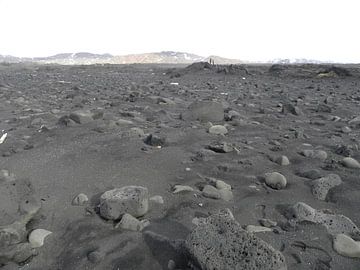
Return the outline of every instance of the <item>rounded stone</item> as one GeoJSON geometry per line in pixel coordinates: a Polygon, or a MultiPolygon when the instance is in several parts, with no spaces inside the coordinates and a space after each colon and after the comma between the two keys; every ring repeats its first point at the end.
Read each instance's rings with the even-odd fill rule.
{"type": "Polygon", "coordinates": [[[288,158],[289,157],[287,157],[283,155],[283,156],[278,157],[275,161],[276,163],[282,166],[286,166],[290,164],[290,162],[288,158]]]}
{"type": "Polygon", "coordinates": [[[228,131],[226,127],[222,125],[214,125],[209,128],[209,133],[211,134],[220,135],[224,135],[228,133],[228,131]]]}
{"type": "Polygon", "coordinates": [[[356,160],[350,157],[345,157],[342,161],[342,163],[345,167],[355,169],[360,169],[360,163],[356,160]]]}
{"type": "Polygon", "coordinates": [[[86,204],[89,200],[87,196],[88,195],[86,195],[82,193],[78,194],[72,201],[72,205],[77,206],[82,206],[86,204]]]}
{"type": "Polygon", "coordinates": [[[32,231],[29,236],[29,242],[31,245],[31,247],[36,248],[40,247],[44,245],[44,241],[47,236],[53,233],[49,231],[44,229],[36,229],[32,231]]]}
{"type": "Polygon", "coordinates": [[[287,183],[286,177],[277,172],[273,172],[271,173],[266,173],[265,176],[265,183],[269,186],[274,189],[283,189],[286,187],[287,183]]]}
{"type": "Polygon", "coordinates": [[[360,258],[360,242],[354,240],[350,237],[344,234],[339,234],[334,237],[333,242],[333,247],[335,251],[339,254],[343,256],[355,258],[360,258]]]}
{"type": "Polygon", "coordinates": [[[210,185],[206,185],[202,191],[203,196],[209,198],[216,199],[220,199],[221,197],[220,192],[219,194],[219,190],[214,187],[210,185]]]}

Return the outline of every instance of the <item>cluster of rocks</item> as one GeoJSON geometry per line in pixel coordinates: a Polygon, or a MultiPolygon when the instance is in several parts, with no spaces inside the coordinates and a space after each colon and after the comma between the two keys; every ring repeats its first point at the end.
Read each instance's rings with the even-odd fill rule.
{"type": "Polygon", "coordinates": [[[38,249],[44,245],[45,238],[53,232],[43,229],[37,228],[33,228],[29,225],[36,216],[40,210],[41,206],[40,202],[36,198],[33,188],[28,180],[17,179],[13,173],[10,173],[6,170],[1,170],[2,174],[0,184],[0,188],[2,199],[5,199],[9,202],[1,206],[1,212],[5,214],[0,220],[2,225],[0,227],[0,267],[12,263],[22,265],[30,261],[33,257],[38,255],[38,249]],[[9,224],[3,224],[9,221],[5,218],[8,216],[17,216],[18,219],[9,224]],[[15,204],[11,207],[9,207],[8,203],[15,204]],[[21,187],[16,190],[16,186],[21,187]]]}

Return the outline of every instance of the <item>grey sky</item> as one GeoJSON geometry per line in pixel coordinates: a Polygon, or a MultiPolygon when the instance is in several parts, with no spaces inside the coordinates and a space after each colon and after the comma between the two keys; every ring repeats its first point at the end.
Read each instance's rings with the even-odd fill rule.
{"type": "Polygon", "coordinates": [[[360,62],[360,37],[359,33],[360,19],[359,13],[360,5],[359,0],[303,0],[299,1],[291,0],[180,0],[134,0],[128,1],[108,0],[0,0],[0,54],[9,54],[17,56],[46,56],[64,52],[74,52],[85,51],[99,53],[124,54],[171,50],[195,53],[203,56],[214,55],[247,60],[265,60],[277,58],[302,58],[348,62],[360,62]]]}

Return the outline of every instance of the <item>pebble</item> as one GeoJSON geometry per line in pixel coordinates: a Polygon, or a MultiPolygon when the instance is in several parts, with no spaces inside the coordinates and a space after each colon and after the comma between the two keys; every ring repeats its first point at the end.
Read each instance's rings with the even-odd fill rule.
{"type": "Polygon", "coordinates": [[[173,260],[169,260],[168,263],[167,268],[168,266],[168,270],[175,270],[176,269],[176,265],[174,261],[173,260]]]}
{"type": "Polygon", "coordinates": [[[233,192],[230,190],[224,189],[220,189],[219,192],[222,200],[223,199],[224,201],[228,201],[226,202],[233,200],[234,196],[233,197],[233,192]]]}
{"type": "Polygon", "coordinates": [[[161,146],[161,147],[165,146],[166,142],[166,138],[165,137],[151,134],[150,134],[144,139],[144,143],[148,145],[157,147],[161,146]]]}
{"type": "Polygon", "coordinates": [[[16,179],[14,174],[9,172],[8,170],[3,169],[1,170],[0,171],[0,182],[11,182],[16,180],[14,179],[16,179]]]}
{"type": "Polygon", "coordinates": [[[74,198],[72,201],[72,205],[77,206],[82,206],[86,204],[89,200],[87,196],[88,195],[86,195],[82,193],[79,194],[75,197],[74,198]]]}
{"type": "Polygon", "coordinates": [[[231,145],[225,142],[213,142],[207,147],[211,150],[217,153],[228,153],[233,151],[234,149],[231,145]]]}
{"type": "Polygon", "coordinates": [[[160,204],[164,204],[164,200],[162,196],[158,195],[152,197],[151,198],[150,196],[149,201],[154,202],[160,204]]]}
{"type": "Polygon", "coordinates": [[[189,186],[179,185],[175,185],[173,188],[173,194],[179,193],[182,192],[193,192],[194,190],[193,188],[189,186]]]}
{"type": "Polygon", "coordinates": [[[290,164],[290,162],[287,156],[282,155],[282,156],[279,157],[274,161],[278,164],[282,166],[286,166],[290,164]]]}
{"type": "Polygon", "coordinates": [[[265,183],[269,186],[274,189],[283,189],[286,187],[287,183],[286,177],[277,172],[273,172],[271,173],[266,173],[265,176],[265,183]]]}
{"type": "Polygon", "coordinates": [[[267,232],[271,232],[272,230],[273,229],[264,226],[248,225],[246,227],[246,231],[250,233],[267,232]]]}
{"type": "Polygon", "coordinates": [[[267,219],[263,218],[265,219],[260,219],[259,222],[262,226],[270,228],[273,227],[277,226],[277,222],[273,221],[269,219],[267,219]]]}
{"type": "Polygon", "coordinates": [[[78,124],[85,124],[93,121],[94,119],[94,114],[89,110],[77,110],[79,111],[72,112],[69,116],[69,118],[78,124]]]}
{"type": "Polygon", "coordinates": [[[360,116],[358,116],[349,121],[350,126],[351,125],[354,125],[355,126],[360,124],[360,116]]]}
{"type": "Polygon", "coordinates": [[[227,128],[225,126],[221,125],[214,125],[209,128],[209,132],[210,134],[221,135],[226,135],[228,132],[227,128]]]}
{"type": "Polygon", "coordinates": [[[339,234],[334,237],[333,242],[333,247],[336,252],[341,255],[347,257],[356,258],[360,258],[360,242],[354,240],[350,237],[345,234],[339,234]]]}
{"type": "Polygon", "coordinates": [[[136,231],[140,231],[148,224],[147,220],[139,221],[138,219],[127,213],[125,213],[122,217],[120,221],[120,222],[115,225],[115,228],[120,228],[125,230],[136,231]]]}
{"type": "Polygon", "coordinates": [[[345,126],[341,128],[342,133],[347,134],[353,131],[352,130],[350,127],[346,126],[345,126]]]}
{"type": "Polygon", "coordinates": [[[31,246],[31,247],[36,248],[43,246],[45,238],[51,234],[53,233],[49,231],[44,229],[34,229],[29,235],[29,239],[28,239],[31,246]]]}
{"type": "Polygon", "coordinates": [[[360,169],[360,163],[356,160],[350,157],[345,157],[342,161],[342,163],[345,167],[355,169],[360,169]]]}

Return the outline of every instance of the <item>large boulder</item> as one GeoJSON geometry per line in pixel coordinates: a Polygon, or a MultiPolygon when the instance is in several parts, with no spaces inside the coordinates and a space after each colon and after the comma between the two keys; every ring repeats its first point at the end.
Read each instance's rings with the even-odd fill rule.
{"type": "Polygon", "coordinates": [[[220,103],[212,101],[195,101],[189,106],[187,111],[182,114],[182,119],[191,121],[198,120],[204,122],[219,122],[223,120],[224,120],[224,112],[223,105],[220,103]]]}
{"type": "Polygon", "coordinates": [[[147,188],[139,186],[126,186],[121,188],[117,188],[107,191],[101,195],[100,200],[100,215],[104,218],[112,220],[117,220],[122,217],[123,214],[127,213],[135,217],[139,217],[145,215],[148,210],[148,202],[149,196],[147,188]]]}
{"type": "Polygon", "coordinates": [[[226,216],[218,214],[209,217],[198,225],[187,237],[185,245],[191,262],[197,267],[201,269],[226,270],[234,269],[249,270],[286,270],[287,268],[284,257],[279,251],[275,250],[272,246],[250,233],[244,231],[238,223],[230,216],[226,216]]]}

